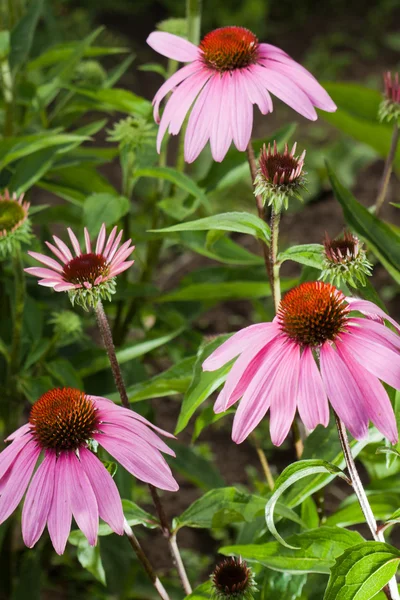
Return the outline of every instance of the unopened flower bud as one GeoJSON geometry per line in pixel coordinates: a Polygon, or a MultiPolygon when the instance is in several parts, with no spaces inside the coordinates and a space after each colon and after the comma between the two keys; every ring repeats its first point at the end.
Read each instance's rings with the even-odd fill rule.
{"type": "Polygon", "coordinates": [[[253,600],[254,593],[257,589],[254,581],[254,577],[251,570],[241,558],[230,557],[224,560],[217,565],[211,576],[213,587],[213,598],[216,600],[253,600]]]}
{"type": "Polygon", "coordinates": [[[399,74],[395,73],[392,77],[392,73],[388,71],[383,75],[384,83],[384,98],[381,103],[379,109],[379,120],[388,122],[393,121],[398,122],[400,118],[400,89],[399,74]]]}
{"type": "Polygon", "coordinates": [[[327,233],[324,242],[324,270],[322,271],[320,279],[328,280],[335,285],[340,285],[341,281],[348,283],[354,287],[357,287],[357,282],[363,286],[366,286],[366,277],[371,275],[372,265],[367,259],[365,251],[357,236],[353,235],[351,232],[345,231],[343,237],[331,241],[327,233]]]}
{"type": "Polygon", "coordinates": [[[280,211],[283,207],[287,210],[289,198],[293,196],[301,199],[300,193],[305,187],[305,174],[303,170],[305,155],[305,149],[300,156],[295,156],[296,148],[296,142],[290,152],[286,143],[284,152],[278,152],[276,141],[272,147],[268,143],[268,148],[264,145],[260,155],[259,168],[255,180],[255,189],[254,194],[263,196],[264,204],[272,205],[276,211],[280,211]]]}
{"type": "Polygon", "coordinates": [[[30,224],[28,218],[28,212],[30,203],[23,201],[23,194],[19,197],[14,194],[10,196],[9,191],[5,190],[4,194],[0,194],[0,259],[5,258],[12,255],[20,243],[25,243],[29,242],[31,238],[30,231],[30,224]]]}

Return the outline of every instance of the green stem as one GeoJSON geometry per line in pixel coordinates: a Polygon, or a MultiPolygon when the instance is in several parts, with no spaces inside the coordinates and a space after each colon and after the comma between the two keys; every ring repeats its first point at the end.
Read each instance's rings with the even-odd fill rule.
{"type": "Polygon", "coordinates": [[[278,251],[279,231],[279,227],[281,215],[280,211],[277,212],[273,207],[271,217],[271,236],[270,255],[270,259],[272,274],[272,288],[275,310],[277,313],[281,299],[280,274],[280,264],[278,261],[278,251]]]}
{"type": "Polygon", "coordinates": [[[390,150],[386,160],[382,177],[380,184],[378,195],[375,205],[375,215],[379,215],[378,214],[385,200],[392,171],[393,167],[393,163],[395,158],[399,139],[399,127],[397,123],[395,123],[393,131],[390,150]]]}
{"type": "Polygon", "coordinates": [[[14,118],[14,97],[12,76],[8,60],[5,59],[1,61],[0,68],[5,108],[4,125],[4,137],[13,136],[14,124],[13,122],[14,118]]]}
{"type": "Polygon", "coordinates": [[[186,0],[187,29],[188,31],[188,40],[194,44],[198,45],[200,41],[201,19],[201,14],[202,0],[186,0]]]}

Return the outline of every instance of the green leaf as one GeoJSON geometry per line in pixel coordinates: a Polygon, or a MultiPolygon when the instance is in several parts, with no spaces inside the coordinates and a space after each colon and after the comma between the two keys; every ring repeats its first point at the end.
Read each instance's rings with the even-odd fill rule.
{"type": "MultiPolygon", "coordinates": [[[[188,389],[192,379],[192,374],[195,363],[196,357],[192,356],[183,360],[169,369],[144,382],[140,382],[132,386],[127,389],[128,398],[131,403],[141,401],[152,398],[157,398],[185,393],[188,389]]],[[[107,397],[118,402],[119,394],[113,394],[107,397]]]]}
{"type": "Polygon", "coordinates": [[[282,263],[287,260],[291,260],[298,263],[322,270],[323,266],[323,246],[319,244],[303,244],[305,245],[292,246],[285,251],[278,254],[278,261],[282,263]]]}
{"type": "Polygon", "coordinates": [[[312,460],[301,460],[288,466],[281,474],[275,482],[274,492],[267,504],[265,510],[265,515],[267,527],[277,540],[287,547],[294,548],[287,544],[277,531],[274,522],[274,509],[276,503],[285,490],[289,488],[293,483],[305,477],[319,473],[329,473],[342,478],[350,483],[348,478],[340,468],[326,461],[317,459],[312,460]]]}
{"type": "Polygon", "coordinates": [[[266,570],[264,580],[262,586],[262,591],[261,600],[267,600],[275,598],[281,600],[295,600],[298,598],[305,598],[302,594],[303,588],[307,581],[307,574],[297,575],[293,575],[289,573],[282,573],[266,570]]]}
{"type": "MultiPolygon", "coordinates": [[[[396,510],[400,503],[400,495],[386,491],[379,493],[369,493],[368,498],[373,512],[376,519],[387,521],[397,520],[397,517],[400,516],[400,511],[396,510]]],[[[363,514],[357,498],[354,494],[347,499],[337,511],[326,518],[326,525],[336,525],[344,527],[360,524],[365,522],[365,518],[363,514]]]]}
{"type": "Polygon", "coordinates": [[[81,208],[87,197],[94,193],[106,193],[111,195],[115,195],[115,190],[102,175],[94,168],[87,165],[82,166],[76,166],[59,169],[55,169],[49,172],[46,177],[38,182],[38,186],[52,192],[62,198],[81,208]]]}
{"type": "Polygon", "coordinates": [[[166,233],[184,231],[208,231],[212,230],[227,231],[252,235],[269,244],[270,236],[270,230],[267,224],[257,216],[246,212],[228,212],[196,220],[178,224],[164,229],[154,230],[156,232],[166,233]]]}
{"type": "Polygon", "coordinates": [[[346,550],[337,559],[332,569],[327,588],[323,600],[370,600],[385,586],[396,573],[400,559],[400,552],[395,548],[383,542],[365,542],[346,550]]]}
{"type": "MultiPolygon", "coordinates": [[[[181,287],[176,290],[160,296],[155,300],[157,303],[174,302],[197,302],[201,301],[212,302],[231,301],[243,299],[259,299],[271,296],[271,289],[268,283],[252,281],[227,281],[229,282],[211,283],[203,283],[193,284],[181,287]]],[[[293,281],[292,279],[289,287],[293,287],[293,281]]]]}
{"type": "Polygon", "coordinates": [[[222,413],[215,414],[212,404],[203,409],[200,414],[195,421],[194,426],[192,438],[191,442],[194,443],[198,438],[203,430],[207,427],[217,422],[221,419],[234,412],[234,410],[229,410],[222,413]]]}
{"type": "Polygon", "coordinates": [[[103,222],[107,227],[116,223],[125,215],[128,213],[130,205],[128,198],[105,193],[96,193],[88,197],[84,202],[83,209],[84,221],[91,235],[94,235],[99,232],[103,222]]]}
{"type": "Polygon", "coordinates": [[[219,336],[218,338],[200,347],[194,369],[193,378],[189,388],[183,400],[175,432],[175,436],[185,429],[190,419],[198,408],[225,380],[226,376],[230,369],[230,364],[224,366],[216,371],[212,372],[203,371],[202,364],[211,353],[225,341],[230,336],[219,336]]]}
{"type": "Polygon", "coordinates": [[[176,457],[167,456],[166,459],[173,471],[181,473],[185,478],[196,486],[207,491],[216,488],[224,487],[225,483],[221,475],[212,462],[209,457],[204,457],[200,452],[200,448],[188,447],[172,441],[168,441],[168,445],[175,451],[176,457]]]}
{"type": "Polygon", "coordinates": [[[55,159],[56,155],[54,148],[45,148],[27,156],[26,156],[19,161],[8,185],[17,195],[19,195],[26,191],[31,187],[44,175],[49,171],[55,159]]]}
{"type": "MultiPolygon", "coordinates": [[[[43,52],[36,58],[28,63],[27,70],[31,71],[50,67],[69,60],[75,51],[78,45],[78,42],[69,42],[67,43],[57,44],[53,46],[48,50],[43,52]]],[[[129,48],[119,47],[106,47],[92,46],[84,51],[83,58],[89,58],[126,53],[130,51],[129,48]]]]}
{"type": "Polygon", "coordinates": [[[106,584],[106,577],[100,554],[100,545],[90,546],[86,538],[83,537],[80,541],[77,548],[77,557],[81,565],[86,569],[99,581],[105,586],[106,584]]]}
{"type": "MultiPolygon", "coordinates": [[[[180,328],[175,330],[171,333],[131,345],[116,352],[117,359],[120,364],[124,363],[144,355],[161,346],[168,343],[182,332],[182,328],[180,328]]],[[[88,365],[81,367],[78,373],[83,378],[98,372],[109,367],[109,362],[108,357],[105,352],[101,356],[95,357],[91,359],[88,365]]]]}
{"type": "Polygon", "coordinates": [[[119,88],[105,89],[99,89],[95,91],[88,90],[68,85],[68,89],[83,97],[90,99],[94,109],[106,111],[116,111],[146,117],[151,113],[151,104],[148,100],[136,95],[131,91],[119,88]]]}
{"type": "Polygon", "coordinates": [[[219,549],[220,554],[241,556],[244,560],[259,563],[269,568],[279,571],[291,573],[319,573],[328,574],[334,563],[336,557],[340,556],[346,549],[360,543],[363,539],[359,533],[336,527],[321,527],[288,537],[290,547],[283,546],[278,542],[270,542],[258,545],[253,544],[226,546],[219,549]]]}
{"type": "Polygon", "coordinates": [[[184,600],[210,600],[212,589],[212,585],[210,581],[208,581],[195,588],[195,589],[190,595],[186,596],[184,600]]]}
{"type": "Polygon", "coordinates": [[[28,58],[31,48],[36,27],[42,12],[43,6],[43,0],[31,0],[29,4],[27,12],[17,24],[11,33],[10,44],[11,42],[11,48],[9,60],[11,69],[13,70],[24,62],[28,58]]]}
{"type": "Polygon", "coordinates": [[[335,195],[342,207],[345,219],[349,226],[357,232],[368,244],[371,250],[388,270],[398,283],[400,283],[400,236],[388,225],[379,219],[358,202],[350,192],[339,181],[331,168],[327,165],[328,172],[335,195]]]}
{"type": "Polygon", "coordinates": [[[154,178],[168,181],[175,185],[184,191],[198,199],[203,204],[207,204],[207,198],[204,191],[188,176],[172,168],[166,167],[153,167],[149,168],[136,169],[134,173],[135,178],[146,177],[154,178]]]}
{"type": "Polygon", "coordinates": [[[223,233],[212,229],[207,235],[201,232],[182,232],[178,242],[196,253],[224,264],[233,265],[251,266],[264,264],[263,258],[259,255],[250,252],[232,240],[223,233]],[[208,237],[210,233],[212,234],[216,233],[223,236],[209,245],[208,242],[208,237]]]}
{"type": "Polygon", "coordinates": [[[0,168],[4,168],[7,165],[25,156],[31,155],[33,153],[46,148],[54,148],[58,146],[62,146],[79,144],[88,140],[87,136],[63,133],[58,133],[55,131],[47,131],[46,133],[17,137],[9,137],[0,141],[0,168]]]}

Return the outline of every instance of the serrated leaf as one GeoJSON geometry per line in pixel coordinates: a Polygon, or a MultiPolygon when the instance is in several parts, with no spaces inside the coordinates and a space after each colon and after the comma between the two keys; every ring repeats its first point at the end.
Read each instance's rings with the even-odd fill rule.
{"type": "Polygon", "coordinates": [[[337,558],[332,570],[326,591],[323,600],[370,600],[385,586],[396,573],[400,559],[400,552],[395,548],[383,542],[365,542],[347,550],[337,558]]]}
{"type": "Polygon", "coordinates": [[[342,470],[336,466],[324,460],[315,459],[313,460],[301,460],[288,466],[281,474],[275,482],[274,492],[266,505],[265,512],[266,523],[269,530],[279,542],[288,547],[294,548],[287,544],[277,531],[274,522],[274,510],[276,503],[285,490],[289,488],[293,483],[305,477],[319,473],[329,473],[342,478],[349,483],[349,480],[342,470]]]}
{"type": "Polygon", "coordinates": [[[219,549],[220,554],[242,556],[243,560],[259,563],[269,568],[279,571],[291,573],[321,573],[328,574],[334,563],[336,557],[340,556],[346,549],[360,543],[363,538],[358,532],[335,527],[321,527],[288,537],[290,547],[284,546],[277,542],[270,542],[263,544],[238,545],[226,546],[219,549]]]}

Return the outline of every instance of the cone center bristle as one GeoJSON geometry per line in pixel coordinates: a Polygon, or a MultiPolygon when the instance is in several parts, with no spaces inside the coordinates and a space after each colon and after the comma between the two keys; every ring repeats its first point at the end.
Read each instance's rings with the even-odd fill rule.
{"type": "Polygon", "coordinates": [[[92,253],[83,254],[72,259],[63,267],[63,273],[65,280],[71,283],[84,285],[83,284],[87,283],[94,285],[99,277],[103,277],[107,275],[109,271],[109,267],[107,261],[103,255],[92,253]]]}
{"type": "Polygon", "coordinates": [[[53,449],[57,451],[66,450],[75,450],[84,445],[91,438],[97,427],[96,409],[92,400],[79,390],[71,388],[49,390],[32,407],[29,421],[32,427],[33,436],[42,448],[53,449]]]}
{"type": "Polygon", "coordinates": [[[203,59],[207,66],[222,72],[246,67],[257,62],[258,54],[258,41],[256,36],[246,28],[233,26],[217,29],[207,34],[200,43],[200,48],[203,52],[203,59]]]}
{"type": "Polygon", "coordinates": [[[4,200],[0,202],[0,231],[12,231],[14,227],[24,219],[26,213],[24,209],[18,202],[10,200],[4,200]]]}
{"type": "Polygon", "coordinates": [[[295,157],[288,155],[276,154],[278,155],[270,155],[265,161],[260,163],[263,171],[267,178],[273,180],[276,174],[278,174],[278,179],[280,179],[283,173],[285,177],[285,180],[290,177],[293,171],[297,169],[298,165],[298,162],[295,157]]]}
{"type": "Polygon", "coordinates": [[[344,295],[331,284],[319,282],[303,283],[289,292],[281,302],[278,313],[278,318],[282,331],[293,340],[301,345],[315,347],[319,346],[328,340],[334,341],[338,335],[344,328],[349,310],[344,295]]]}

